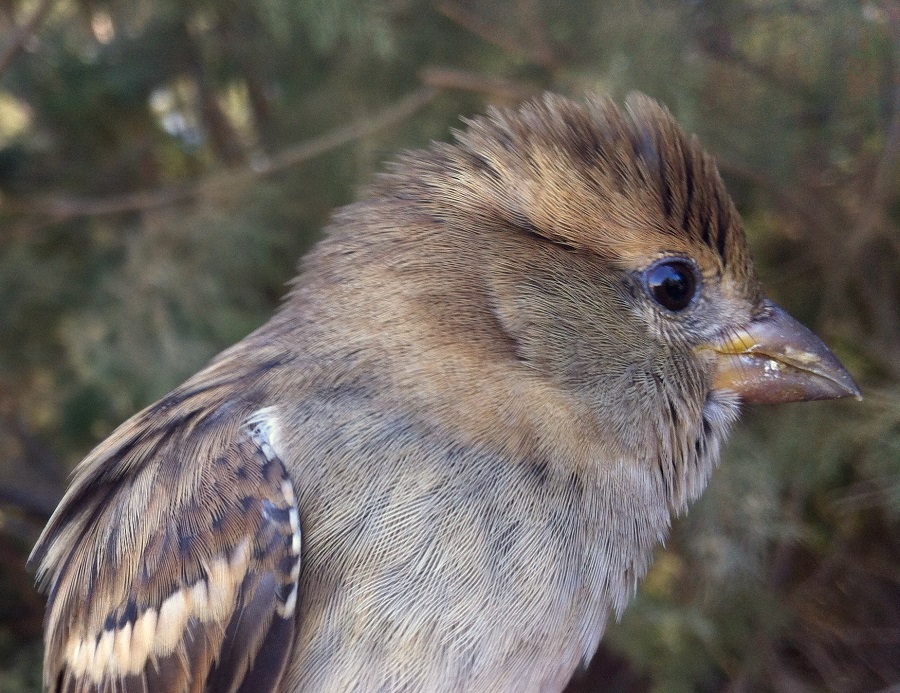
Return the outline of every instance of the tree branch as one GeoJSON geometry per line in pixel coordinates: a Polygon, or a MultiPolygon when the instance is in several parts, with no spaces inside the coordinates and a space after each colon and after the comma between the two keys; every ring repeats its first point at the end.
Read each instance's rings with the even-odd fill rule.
{"type": "Polygon", "coordinates": [[[50,224],[85,216],[96,216],[156,209],[192,199],[219,189],[243,183],[280,172],[403,120],[432,101],[440,91],[431,87],[424,87],[374,115],[339,128],[290,148],[274,156],[255,161],[247,166],[215,173],[203,180],[145,191],[94,199],[86,198],[57,198],[36,202],[0,205],[0,212],[40,215],[46,217],[50,224]]]}
{"type": "Polygon", "coordinates": [[[555,67],[556,61],[547,44],[541,40],[533,46],[529,46],[523,41],[494,23],[488,22],[454,1],[444,0],[436,4],[436,9],[450,20],[487,42],[499,47],[505,52],[522,57],[538,65],[548,68],[555,67]]]}
{"type": "Polygon", "coordinates": [[[30,18],[13,32],[8,43],[0,56],[0,79],[13,62],[23,50],[27,41],[34,33],[47,16],[53,5],[55,0],[42,0],[30,18]]]}
{"type": "Polygon", "coordinates": [[[532,96],[540,90],[536,87],[510,80],[482,75],[457,69],[437,66],[428,66],[422,70],[419,76],[422,82],[427,85],[442,90],[458,90],[482,93],[504,101],[519,102],[532,96]]]}

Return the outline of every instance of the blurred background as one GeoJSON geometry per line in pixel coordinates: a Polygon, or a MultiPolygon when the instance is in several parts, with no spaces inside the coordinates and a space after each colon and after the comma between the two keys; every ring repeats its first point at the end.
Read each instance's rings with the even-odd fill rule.
{"type": "Polygon", "coordinates": [[[740,424],[705,497],[680,522],[623,620],[611,627],[598,656],[573,691],[899,691],[900,687],[900,5],[896,0],[725,0],[670,2],[606,0],[0,0],[0,692],[40,691],[42,597],[35,592],[24,560],[79,459],[127,416],[159,397],[270,316],[304,251],[318,238],[332,208],[348,202],[397,151],[448,137],[460,118],[551,90],[577,97],[594,90],[618,97],[639,89],[659,99],[714,153],[745,221],[762,276],[773,297],[823,336],[859,380],[866,400],[751,409],[740,424]]]}

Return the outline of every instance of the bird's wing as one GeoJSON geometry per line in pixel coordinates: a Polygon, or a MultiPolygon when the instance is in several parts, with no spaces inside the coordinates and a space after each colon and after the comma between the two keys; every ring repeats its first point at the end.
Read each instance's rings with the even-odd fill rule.
{"type": "Polygon", "coordinates": [[[52,693],[105,693],[274,692],[285,670],[294,635],[301,546],[299,514],[292,484],[272,441],[271,431],[264,417],[227,426],[197,411],[170,422],[168,435],[158,427],[141,429],[140,414],[95,454],[75,481],[31,556],[49,593],[46,627],[45,679],[52,693]]]}

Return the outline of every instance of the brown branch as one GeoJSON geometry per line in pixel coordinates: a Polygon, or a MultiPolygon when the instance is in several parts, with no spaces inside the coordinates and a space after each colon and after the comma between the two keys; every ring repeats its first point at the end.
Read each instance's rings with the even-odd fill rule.
{"type": "Polygon", "coordinates": [[[500,100],[511,102],[519,102],[535,95],[540,90],[533,86],[506,79],[491,77],[452,68],[436,66],[428,66],[421,71],[419,77],[424,84],[442,90],[456,90],[469,91],[486,94],[500,100]]]}
{"type": "Polygon", "coordinates": [[[437,97],[440,91],[427,85],[371,117],[366,118],[334,130],[322,136],[296,146],[255,165],[246,173],[253,176],[261,176],[270,175],[294,166],[355,140],[364,138],[389,126],[404,120],[425,106],[437,97]]]}
{"type": "Polygon", "coordinates": [[[155,209],[186,201],[208,193],[276,173],[297,165],[355,140],[363,138],[403,120],[422,108],[436,97],[438,90],[426,86],[370,117],[362,119],[295,146],[269,158],[259,160],[245,167],[216,173],[203,180],[185,184],[96,199],[84,198],[57,198],[35,203],[0,204],[0,212],[29,213],[47,217],[51,224],[83,216],[97,216],[155,209]]]}
{"type": "Polygon", "coordinates": [[[0,56],[0,79],[13,62],[24,49],[26,43],[45,19],[54,4],[54,0],[42,0],[30,18],[13,32],[8,43],[0,56]]]}
{"type": "Polygon", "coordinates": [[[808,102],[814,100],[815,95],[807,85],[799,81],[777,73],[770,65],[756,60],[740,51],[733,46],[730,36],[720,27],[714,27],[699,37],[699,43],[701,50],[707,58],[731,65],[746,72],[762,82],[768,85],[793,95],[798,96],[808,102]]]}
{"type": "Polygon", "coordinates": [[[247,155],[237,130],[225,112],[216,95],[215,89],[196,32],[190,23],[186,23],[185,30],[187,54],[190,62],[188,69],[193,78],[195,84],[200,115],[206,131],[209,135],[211,148],[221,162],[228,166],[238,166],[247,162],[247,155]]]}
{"type": "Polygon", "coordinates": [[[436,3],[436,9],[450,20],[487,42],[497,46],[506,52],[523,57],[531,62],[549,68],[555,66],[555,61],[551,53],[543,46],[539,44],[533,47],[526,45],[523,41],[494,23],[489,22],[473,13],[456,2],[451,0],[445,0],[436,3]]]}
{"type": "Polygon", "coordinates": [[[558,66],[558,61],[552,46],[547,37],[546,28],[540,17],[536,0],[519,0],[517,4],[519,15],[533,45],[532,54],[536,57],[538,64],[550,68],[558,66]]]}

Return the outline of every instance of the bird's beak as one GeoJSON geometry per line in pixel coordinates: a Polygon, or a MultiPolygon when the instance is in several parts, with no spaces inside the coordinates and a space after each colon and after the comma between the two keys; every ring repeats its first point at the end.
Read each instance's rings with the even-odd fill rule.
{"type": "Polygon", "coordinates": [[[837,358],[817,336],[774,303],[767,302],[765,313],[743,328],[730,332],[723,340],[703,346],[715,353],[713,388],[737,392],[745,402],[761,403],[776,403],[843,398],[851,396],[861,400],[860,390],[850,374],[837,358]]]}

